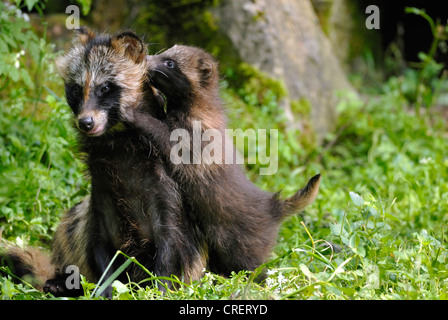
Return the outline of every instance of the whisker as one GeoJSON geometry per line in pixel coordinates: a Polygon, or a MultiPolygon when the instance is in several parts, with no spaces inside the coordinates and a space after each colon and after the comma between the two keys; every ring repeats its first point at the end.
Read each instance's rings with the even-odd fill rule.
{"type": "Polygon", "coordinates": [[[158,72],[165,76],[167,78],[169,78],[164,72],[158,69],[154,69],[155,72],[158,72]]]}
{"type": "Polygon", "coordinates": [[[159,50],[155,55],[161,54],[163,52],[167,50],[166,48],[163,48],[159,50]]]}

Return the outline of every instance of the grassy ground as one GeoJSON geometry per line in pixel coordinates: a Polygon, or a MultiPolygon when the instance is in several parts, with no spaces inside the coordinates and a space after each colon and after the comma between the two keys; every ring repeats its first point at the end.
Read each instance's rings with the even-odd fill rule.
{"type": "MultiPolygon", "coordinates": [[[[437,97],[432,82],[422,83],[430,94],[430,104],[417,115],[409,94],[417,72],[409,72],[401,76],[390,78],[384,85],[362,98],[345,95],[338,106],[339,120],[334,134],[329,135],[322,146],[315,146],[302,131],[288,132],[278,104],[281,95],[278,91],[265,88],[262,78],[252,77],[250,82],[239,89],[223,81],[223,99],[227,104],[232,128],[279,128],[279,170],[274,176],[257,176],[259,165],[248,166],[248,174],[261,188],[290,195],[318,171],[323,175],[321,191],[315,203],[304,212],[285,221],[279,233],[278,243],[266,267],[268,278],[261,286],[253,281],[257,273],[240,272],[227,279],[207,272],[202,280],[163,295],[155,289],[138,284],[114,282],[114,299],[411,299],[446,299],[448,290],[447,252],[445,234],[448,210],[448,193],[447,120],[442,116],[445,110],[437,105],[437,97]]],[[[32,58],[19,57],[19,70],[29,70],[29,80],[26,75],[0,85],[0,222],[3,238],[21,244],[48,246],[62,213],[88,193],[90,183],[83,173],[83,164],[78,160],[74,133],[69,124],[71,114],[63,99],[62,84],[54,73],[52,49],[37,40],[32,58]]],[[[9,275],[0,278],[1,299],[51,299],[25,284],[14,285],[9,275]]],[[[92,298],[95,285],[83,282],[87,298],[92,298]]],[[[445,83],[434,78],[439,88],[442,94],[445,83]]]]}

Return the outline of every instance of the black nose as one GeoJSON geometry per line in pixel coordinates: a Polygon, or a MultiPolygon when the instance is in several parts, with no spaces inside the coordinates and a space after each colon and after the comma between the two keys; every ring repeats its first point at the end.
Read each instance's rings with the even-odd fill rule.
{"type": "Polygon", "coordinates": [[[87,132],[87,131],[91,131],[89,130],[93,129],[95,123],[94,122],[93,118],[91,116],[87,116],[89,117],[82,118],[78,120],[78,124],[80,129],[87,132]]]}

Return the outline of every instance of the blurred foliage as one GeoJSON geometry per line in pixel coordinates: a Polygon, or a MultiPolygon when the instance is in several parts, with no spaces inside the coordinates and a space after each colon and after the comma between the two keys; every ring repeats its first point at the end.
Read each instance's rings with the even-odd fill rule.
{"type": "Polygon", "coordinates": [[[80,4],[82,8],[82,13],[83,15],[87,15],[90,11],[92,3],[92,0],[76,0],[76,2],[80,4]]]}
{"type": "MultiPolygon", "coordinates": [[[[155,0],[148,3],[140,11],[138,20],[136,24],[137,29],[146,30],[150,36],[150,40],[156,48],[161,49],[167,48],[176,43],[195,44],[199,41],[203,43],[212,42],[206,40],[211,40],[216,34],[217,30],[217,26],[209,10],[212,7],[218,5],[219,1],[215,0],[207,0],[203,1],[193,0],[173,0],[168,3],[162,0],[155,0]]],[[[206,48],[213,53],[215,53],[210,48],[206,48]]]]}
{"type": "Polygon", "coordinates": [[[59,97],[62,93],[62,83],[55,73],[53,47],[43,38],[39,39],[30,28],[27,15],[17,7],[0,3],[1,10],[0,19],[0,56],[8,62],[0,65],[1,82],[0,87],[0,175],[2,183],[0,187],[0,220],[2,235],[6,240],[16,236],[23,237],[25,242],[43,241],[47,243],[51,240],[55,226],[64,210],[70,206],[84,180],[75,156],[75,139],[69,125],[70,113],[65,104],[59,97]]]}
{"type": "Polygon", "coordinates": [[[435,62],[435,56],[438,48],[441,48],[444,53],[448,51],[447,43],[448,37],[448,25],[442,25],[439,21],[435,22],[425,11],[425,10],[412,7],[406,7],[405,9],[406,13],[415,14],[425,19],[428,23],[430,27],[433,39],[428,53],[420,52],[419,57],[421,63],[417,64],[418,72],[415,87],[415,96],[416,112],[420,115],[420,108],[423,104],[427,107],[434,105],[433,97],[433,93],[440,85],[440,81],[437,81],[437,77],[444,68],[443,64],[435,62]]]}
{"type": "Polygon", "coordinates": [[[14,0],[15,5],[19,8],[26,8],[29,12],[33,10],[34,9],[40,14],[42,14],[48,0],[14,0]]]}
{"type": "Polygon", "coordinates": [[[15,82],[23,81],[26,87],[30,88],[34,88],[34,84],[27,69],[23,67],[26,62],[25,58],[30,57],[34,63],[38,62],[40,53],[40,42],[36,35],[30,30],[29,17],[25,14],[17,7],[1,2],[0,7],[0,60],[5,63],[0,64],[0,93],[8,85],[10,81],[15,82]],[[25,57],[25,53],[30,54],[25,57]]]}

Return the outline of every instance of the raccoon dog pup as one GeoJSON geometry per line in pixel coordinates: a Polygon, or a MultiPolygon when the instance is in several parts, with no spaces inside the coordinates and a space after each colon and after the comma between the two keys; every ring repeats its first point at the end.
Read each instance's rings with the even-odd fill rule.
{"type": "MultiPolygon", "coordinates": [[[[229,276],[232,271],[253,270],[266,261],[275,242],[281,221],[287,216],[302,209],[314,201],[319,189],[320,175],[313,177],[306,186],[291,197],[285,200],[280,199],[278,194],[273,194],[259,189],[246,177],[240,165],[225,163],[225,151],[214,150],[223,159],[219,163],[211,161],[204,161],[200,164],[192,164],[184,163],[174,164],[170,159],[172,148],[179,142],[169,140],[173,129],[184,129],[189,133],[189,137],[193,136],[193,121],[200,121],[202,132],[208,129],[217,129],[225,140],[226,119],[219,95],[218,80],[218,64],[212,56],[201,49],[187,46],[176,45],[161,54],[147,57],[151,83],[164,94],[167,102],[167,118],[161,121],[152,116],[150,112],[143,113],[141,109],[129,109],[133,114],[126,115],[130,122],[147,135],[150,140],[157,148],[165,160],[171,176],[178,183],[183,196],[191,210],[187,212],[189,221],[194,221],[204,234],[209,270],[229,276]]],[[[207,143],[203,143],[200,151],[201,153],[207,143]]],[[[190,153],[196,152],[193,145],[190,153]]],[[[222,146],[226,145],[223,139],[222,146]]]]}
{"type": "MultiPolygon", "coordinates": [[[[87,30],[81,32],[78,42],[57,64],[65,83],[67,100],[75,115],[75,121],[79,129],[80,147],[85,154],[92,183],[89,204],[81,204],[80,209],[70,213],[57,230],[53,254],[55,264],[61,266],[69,264],[80,265],[81,273],[96,281],[118,249],[134,257],[148,269],[159,276],[175,275],[193,280],[199,278],[204,267],[201,255],[195,242],[196,227],[190,224],[186,217],[177,185],[167,174],[155,148],[136,130],[120,120],[125,111],[140,108],[142,103],[152,116],[164,117],[155,89],[146,80],[146,47],[134,33],[126,32],[113,36],[97,35],[87,30]],[[70,248],[70,239],[75,239],[74,252],[70,248]]],[[[129,271],[134,282],[148,276],[139,267],[129,271]]]]}
{"type": "MultiPolygon", "coordinates": [[[[203,255],[195,241],[197,229],[186,217],[177,184],[167,173],[156,149],[139,131],[122,121],[123,110],[140,108],[143,102],[147,112],[155,117],[163,117],[163,110],[155,90],[147,81],[146,57],[147,53],[145,45],[134,33],[124,32],[114,35],[97,34],[87,29],[81,29],[70,50],[57,61],[57,68],[64,81],[67,101],[73,112],[75,126],[78,132],[80,151],[84,154],[91,182],[91,195],[66,213],[56,231],[52,247],[52,264],[55,268],[54,278],[47,281],[44,290],[58,296],[80,295],[66,288],[64,270],[69,265],[75,265],[89,281],[97,282],[118,249],[135,258],[149,270],[160,276],[175,275],[188,281],[198,279],[204,267],[203,255]]],[[[133,282],[149,277],[140,267],[131,265],[127,271],[133,282]]],[[[123,261],[117,261],[105,276],[110,276],[123,261]]],[[[124,273],[122,280],[128,281],[124,273]]],[[[110,295],[110,287],[105,294],[110,295]]]]}

